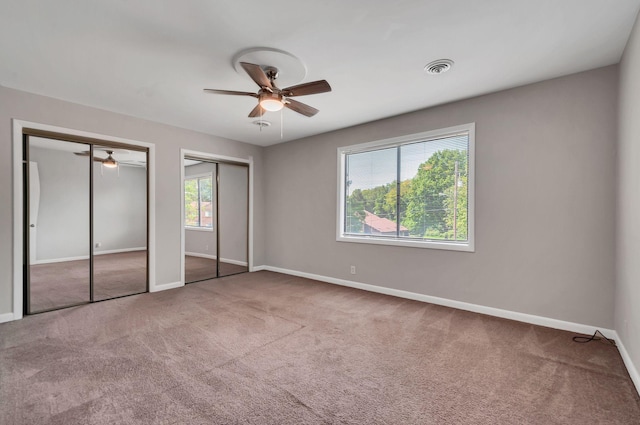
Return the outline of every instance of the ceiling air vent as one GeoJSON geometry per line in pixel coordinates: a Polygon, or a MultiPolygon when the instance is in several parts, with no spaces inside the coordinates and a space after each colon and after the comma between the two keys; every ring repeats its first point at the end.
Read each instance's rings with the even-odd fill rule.
{"type": "Polygon", "coordinates": [[[263,120],[256,120],[251,122],[253,124],[261,128],[261,129],[267,127],[271,126],[271,122],[263,120]]]}
{"type": "Polygon", "coordinates": [[[424,68],[425,72],[429,74],[436,75],[441,74],[449,70],[453,66],[454,62],[448,59],[440,59],[431,62],[427,64],[424,68]]]}

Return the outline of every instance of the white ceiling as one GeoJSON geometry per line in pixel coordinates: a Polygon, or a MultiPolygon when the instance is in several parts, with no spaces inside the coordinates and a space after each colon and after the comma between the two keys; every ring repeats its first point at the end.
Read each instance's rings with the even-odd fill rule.
{"type": "Polygon", "coordinates": [[[640,0],[408,0],[240,1],[198,0],[2,0],[0,7],[0,85],[264,146],[317,134],[465,98],[603,66],[618,63],[640,6],[640,0]],[[203,87],[256,92],[257,86],[245,75],[235,72],[231,58],[242,50],[255,47],[282,49],[300,58],[308,70],[303,82],[327,79],[333,88],[333,92],[296,98],[321,110],[311,119],[284,109],[283,140],[280,136],[280,112],[269,112],[264,117],[274,125],[261,131],[247,115],[257,102],[254,98],[204,94],[203,87]],[[422,69],[429,61],[448,57],[456,62],[452,70],[440,76],[427,75],[422,69]]]}

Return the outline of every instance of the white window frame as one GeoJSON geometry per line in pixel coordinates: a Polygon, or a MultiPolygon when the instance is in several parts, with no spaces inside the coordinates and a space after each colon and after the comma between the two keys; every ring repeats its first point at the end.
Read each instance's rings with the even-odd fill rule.
{"type": "MultiPolygon", "coordinates": [[[[212,203],[212,227],[196,226],[192,226],[188,225],[183,221],[184,228],[187,230],[194,231],[213,232],[213,224],[215,221],[214,213],[215,215],[215,210],[213,207],[213,200],[212,203]]],[[[185,190],[185,184],[187,180],[207,178],[211,179],[212,189],[213,191],[213,173],[209,172],[210,173],[203,173],[191,175],[185,175],[183,180],[182,189],[183,193],[185,190]]]]}
{"type": "Polygon", "coordinates": [[[338,174],[337,226],[336,241],[341,242],[348,242],[397,246],[475,252],[475,226],[474,222],[475,200],[475,122],[456,126],[386,139],[343,147],[337,148],[338,174]],[[468,194],[468,210],[467,214],[468,238],[465,242],[424,240],[410,240],[385,236],[379,237],[368,235],[348,235],[344,233],[345,224],[344,219],[346,186],[345,188],[346,155],[388,148],[417,142],[421,142],[464,134],[468,134],[469,145],[468,150],[468,178],[467,182],[468,194]]]}

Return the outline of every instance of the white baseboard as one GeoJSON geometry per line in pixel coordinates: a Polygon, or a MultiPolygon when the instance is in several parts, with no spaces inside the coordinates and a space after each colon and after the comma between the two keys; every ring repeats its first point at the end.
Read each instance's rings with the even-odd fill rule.
{"type": "Polygon", "coordinates": [[[15,320],[14,313],[3,313],[5,314],[0,314],[0,323],[3,323],[15,320]]]}
{"type": "Polygon", "coordinates": [[[172,289],[184,286],[184,283],[180,281],[176,281],[178,282],[173,282],[162,284],[158,284],[154,286],[149,288],[149,292],[157,292],[165,290],[172,289]]]}
{"type": "Polygon", "coordinates": [[[614,332],[615,336],[616,345],[625,365],[638,394],[640,395],[640,374],[638,371],[624,345],[617,332],[614,332]]]}
{"type": "MultiPolygon", "coordinates": [[[[185,252],[185,256],[186,255],[202,258],[213,259],[217,259],[216,255],[198,253],[194,252],[185,252]]],[[[221,258],[221,262],[243,266],[247,266],[249,264],[245,261],[235,260],[226,258],[222,257],[224,258],[221,258]]]]}
{"type": "Polygon", "coordinates": [[[38,260],[34,263],[32,264],[36,265],[47,264],[74,261],[85,260],[90,259],[88,255],[84,256],[68,257],[52,259],[38,260]]]}
{"type": "Polygon", "coordinates": [[[217,259],[217,256],[215,255],[201,253],[195,252],[185,252],[186,257],[187,256],[190,256],[202,258],[213,259],[217,259]]]}
{"type": "Polygon", "coordinates": [[[258,266],[254,266],[251,271],[254,272],[262,271],[267,270],[268,270],[268,266],[262,265],[258,266]]]}
{"type": "Polygon", "coordinates": [[[409,299],[488,315],[562,330],[583,334],[593,334],[597,329],[609,338],[614,339],[618,336],[614,330],[555,319],[485,306],[406,291],[335,278],[292,270],[269,266],[265,266],[260,270],[265,270],[307,278],[333,284],[409,299]]]}
{"type": "Polygon", "coordinates": [[[246,267],[249,264],[245,261],[236,260],[225,258],[221,258],[221,262],[237,265],[246,267]]]}
{"type": "MultiPolygon", "coordinates": [[[[37,260],[34,265],[55,263],[71,261],[86,260],[90,258],[88,254],[84,256],[82,256],[59,258],[53,259],[37,260]]],[[[119,249],[100,251],[94,252],[94,256],[109,254],[129,252],[139,251],[143,251],[147,249],[146,247],[138,247],[134,248],[129,248],[119,249]]]]}
{"type": "Polygon", "coordinates": [[[143,251],[148,249],[145,247],[135,247],[133,248],[129,248],[119,249],[100,251],[94,251],[94,256],[97,255],[101,255],[119,253],[128,252],[143,251]]]}

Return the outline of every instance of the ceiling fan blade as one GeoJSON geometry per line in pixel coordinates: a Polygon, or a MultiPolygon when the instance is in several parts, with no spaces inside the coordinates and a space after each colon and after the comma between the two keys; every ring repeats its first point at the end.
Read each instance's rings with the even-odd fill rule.
{"type": "Polygon", "coordinates": [[[217,94],[232,95],[243,95],[255,97],[259,97],[256,93],[246,92],[234,91],[226,90],[208,89],[204,89],[204,91],[213,93],[217,94]]]}
{"type": "Polygon", "coordinates": [[[253,80],[257,84],[262,88],[263,87],[273,88],[271,83],[269,79],[262,68],[258,65],[253,64],[244,62],[239,62],[243,68],[247,73],[253,80]]]}
{"type": "MultiPolygon", "coordinates": [[[[84,151],[80,152],[74,152],[74,155],[86,157],[90,156],[90,151],[84,151]]],[[[93,159],[95,162],[99,162],[101,163],[105,161],[105,159],[98,157],[94,156],[93,159]]]]}
{"type": "Polygon", "coordinates": [[[282,90],[283,94],[288,97],[295,96],[301,96],[329,92],[332,90],[330,84],[325,80],[321,80],[312,82],[305,83],[289,87],[282,90]]]}
{"type": "Polygon", "coordinates": [[[292,99],[287,99],[284,106],[294,111],[304,115],[308,117],[312,117],[319,112],[319,110],[310,106],[292,99]]]}
{"type": "Polygon", "coordinates": [[[252,118],[262,116],[266,111],[263,109],[259,103],[249,114],[248,117],[252,118]]]}

